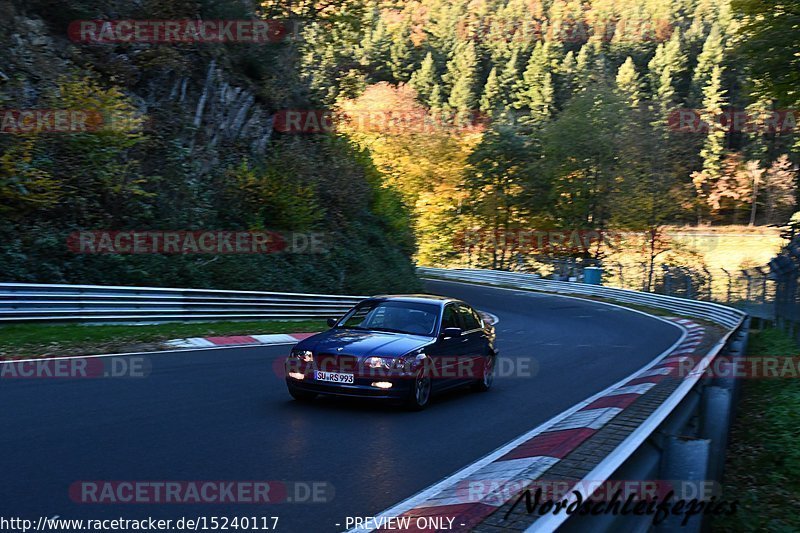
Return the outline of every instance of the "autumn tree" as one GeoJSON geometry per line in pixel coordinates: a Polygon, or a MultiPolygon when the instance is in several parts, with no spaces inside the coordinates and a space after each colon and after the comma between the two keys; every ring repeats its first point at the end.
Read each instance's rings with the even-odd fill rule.
{"type": "Polygon", "coordinates": [[[797,179],[796,172],[788,156],[784,154],[773,163],[766,172],[764,182],[766,219],[768,223],[781,223],[787,219],[789,214],[796,204],[797,194],[797,179]]]}
{"type": "Polygon", "coordinates": [[[507,267],[513,248],[506,243],[503,237],[523,221],[525,212],[523,198],[526,184],[531,178],[532,167],[526,139],[512,128],[502,126],[488,131],[469,158],[466,176],[462,185],[466,195],[464,202],[464,212],[474,220],[477,228],[470,228],[490,237],[489,251],[490,261],[487,265],[494,269],[507,267]]]}

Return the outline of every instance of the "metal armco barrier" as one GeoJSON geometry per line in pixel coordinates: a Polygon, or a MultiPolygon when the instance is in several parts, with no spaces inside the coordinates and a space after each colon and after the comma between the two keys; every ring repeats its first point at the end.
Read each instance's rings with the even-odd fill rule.
{"type": "Polygon", "coordinates": [[[719,304],[651,293],[572,282],[545,280],[530,275],[511,272],[474,269],[443,269],[422,267],[417,270],[422,277],[431,277],[449,280],[525,289],[569,295],[588,296],[604,298],[622,303],[662,309],[681,315],[711,321],[730,330],[739,326],[746,315],[743,311],[719,304]]]}
{"type": "Polygon", "coordinates": [[[195,320],[295,319],[320,318],[339,316],[365,297],[354,296],[269,292],[108,286],[44,284],[0,283],[0,323],[69,321],[78,322],[157,322],[195,320]]]}
{"type": "MultiPolygon", "coordinates": [[[[530,275],[509,272],[471,269],[458,270],[419,268],[419,274],[424,277],[580,296],[598,297],[626,304],[667,310],[676,314],[705,320],[721,326],[726,332],[678,387],[651,415],[581,481],[602,482],[608,480],[665,480],[685,482],[684,488],[706,489],[709,481],[718,483],[722,480],[728,435],[740,391],[741,380],[733,377],[702,379],[703,373],[718,355],[727,355],[733,360],[728,364],[731,368],[746,350],[750,317],[742,311],[717,304],[655,294],[576,283],[541,280],[530,275]]],[[[619,515],[586,516],[561,514],[546,515],[534,521],[526,531],[533,532],[568,531],[619,531],[700,532],[709,526],[703,515],[695,516],[684,526],[678,516],[671,516],[657,526],[652,525],[653,516],[619,515]]],[[[590,496],[584,488],[587,484],[577,482],[576,487],[585,499],[590,496]]]]}

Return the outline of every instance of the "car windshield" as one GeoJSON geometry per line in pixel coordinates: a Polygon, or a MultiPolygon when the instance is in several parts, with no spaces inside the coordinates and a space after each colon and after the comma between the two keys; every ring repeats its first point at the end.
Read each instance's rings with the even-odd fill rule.
{"type": "Polygon", "coordinates": [[[357,329],[403,333],[428,336],[433,336],[435,330],[439,307],[431,304],[395,301],[371,301],[359,305],[352,310],[338,323],[337,327],[352,329],[357,329]]]}

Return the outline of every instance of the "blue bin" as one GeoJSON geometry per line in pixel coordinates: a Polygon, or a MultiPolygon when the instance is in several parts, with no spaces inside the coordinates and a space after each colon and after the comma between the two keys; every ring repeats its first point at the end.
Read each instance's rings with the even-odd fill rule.
{"type": "Polygon", "coordinates": [[[602,268],[596,267],[586,267],[584,270],[584,283],[588,284],[597,285],[602,285],[602,268]]]}

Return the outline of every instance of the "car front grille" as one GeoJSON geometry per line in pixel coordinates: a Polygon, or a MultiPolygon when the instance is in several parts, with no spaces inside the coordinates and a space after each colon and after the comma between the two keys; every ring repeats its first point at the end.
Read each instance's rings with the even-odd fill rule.
{"type": "Polygon", "coordinates": [[[358,368],[358,358],[354,356],[322,353],[314,355],[314,361],[316,369],[320,370],[338,372],[355,372],[358,368]]]}

